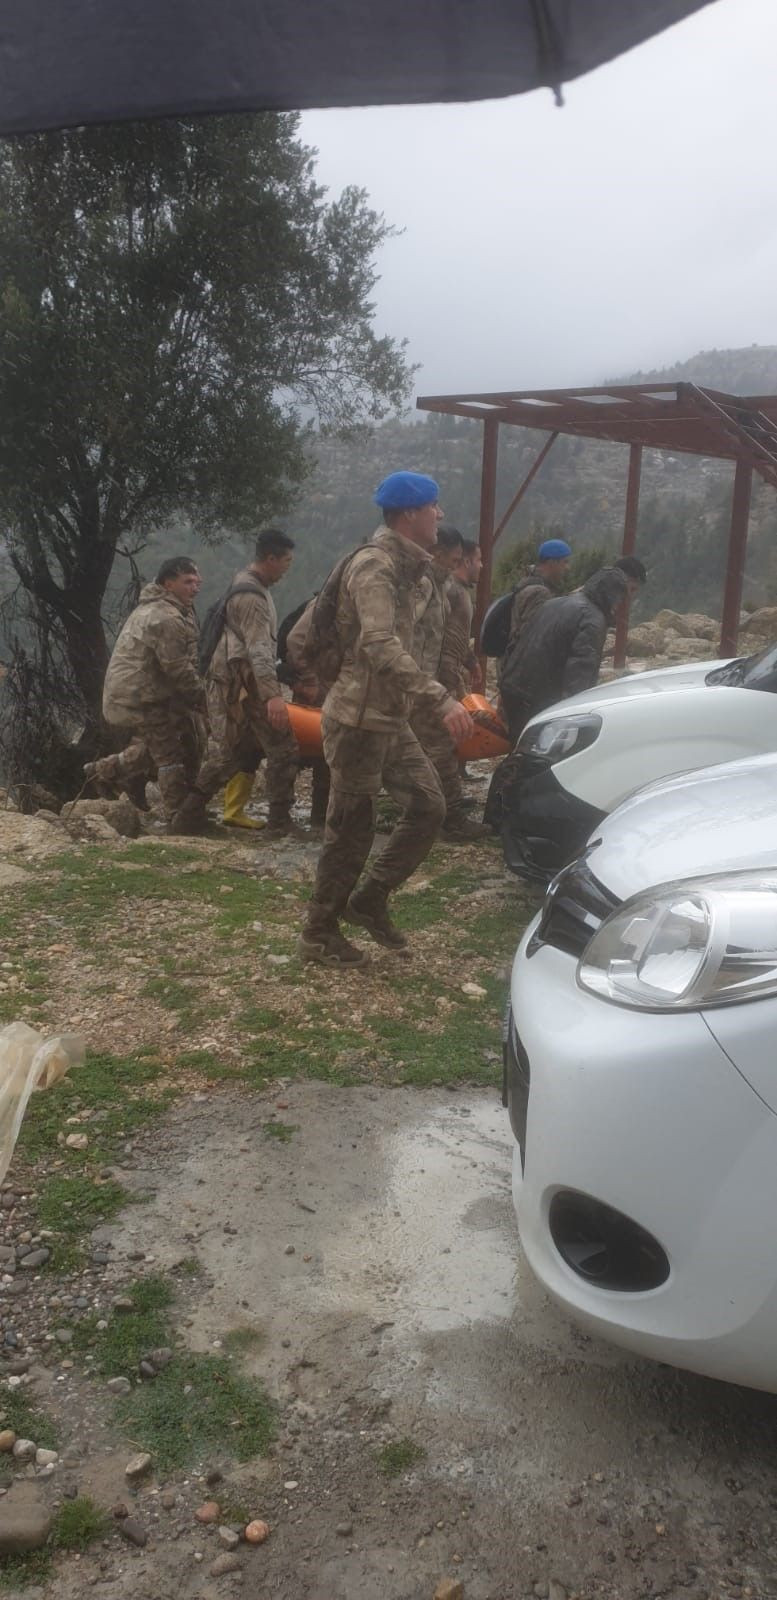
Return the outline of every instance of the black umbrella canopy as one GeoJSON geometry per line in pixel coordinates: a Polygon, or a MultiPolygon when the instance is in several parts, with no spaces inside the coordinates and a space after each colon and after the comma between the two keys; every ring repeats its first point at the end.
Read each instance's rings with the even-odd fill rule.
{"type": "Polygon", "coordinates": [[[10,134],[89,123],[167,115],[481,99],[515,94],[546,85],[554,88],[606,62],[706,5],[712,0],[3,0],[0,16],[0,134],[10,134]]]}

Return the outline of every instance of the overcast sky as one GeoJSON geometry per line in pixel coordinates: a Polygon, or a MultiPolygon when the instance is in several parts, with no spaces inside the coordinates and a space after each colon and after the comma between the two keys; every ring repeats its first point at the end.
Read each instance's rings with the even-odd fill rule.
{"type": "Polygon", "coordinates": [[[565,87],[565,107],[557,110],[548,91],[478,104],[315,112],[303,116],[302,135],[320,151],[319,175],[333,191],[353,182],[367,189],[374,206],[405,232],[385,246],[379,264],[377,328],[409,341],[411,359],[422,364],[415,391],[426,393],[588,383],[686,358],[702,348],[777,343],[777,3],[773,0],[716,0],[712,5],[628,55],[565,87]]]}

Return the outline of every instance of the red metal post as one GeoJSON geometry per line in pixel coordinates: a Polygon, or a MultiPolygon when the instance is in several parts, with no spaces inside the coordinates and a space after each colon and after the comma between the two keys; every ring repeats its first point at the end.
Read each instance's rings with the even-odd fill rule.
{"type": "Polygon", "coordinates": [[[726,575],[720,641],[720,656],[732,656],[736,654],[742,590],[745,565],[753,470],[749,461],[738,459],[735,471],[726,575]]]}
{"type": "Polygon", "coordinates": [[[496,418],[486,417],[484,424],[481,482],[479,537],[482,560],[482,564],[477,590],[474,623],[474,636],[477,643],[485,613],[491,598],[497,466],[499,431],[499,424],[496,418]]]}
{"type": "Polygon", "coordinates": [[[494,531],[493,538],[493,544],[497,542],[543,463],[547,455],[558,437],[558,432],[553,432],[542,448],[499,522],[494,531]]]}
{"type": "MultiPolygon", "coordinates": [[[[641,474],[642,446],[634,443],[630,447],[622,555],[633,554],[636,542],[641,474]]],[[[619,613],[616,623],[615,643],[613,663],[616,668],[625,667],[628,630],[628,603],[619,613]]]]}

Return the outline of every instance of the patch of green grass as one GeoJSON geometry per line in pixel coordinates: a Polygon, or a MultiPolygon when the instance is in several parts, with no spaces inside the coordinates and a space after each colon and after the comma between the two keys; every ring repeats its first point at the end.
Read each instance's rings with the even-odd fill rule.
{"type": "Polygon", "coordinates": [[[0,1567],[0,1591],[22,1591],[29,1587],[46,1583],[52,1575],[52,1555],[53,1551],[83,1552],[97,1540],[105,1536],[110,1526],[108,1517],[89,1497],[81,1496],[63,1503],[55,1515],[45,1547],[17,1556],[4,1558],[0,1567]]]}
{"type": "Polygon", "coordinates": [[[51,1547],[58,1550],[83,1552],[91,1544],[105,1535],[110,1524],[105,1513],[87,1496],[79,1496],[72,1500],[65,1500],[56,1513],[50,1536],[51,1547]]]}
{"type": "Polygon", "coordinates": [[[263,1123],[263,1131],[266,1138],[274,1139],[280,1142],[286,1143],[290,1142],[295,1132],[299,1130],[299,1125],[294,1125],[286,1124],[280,1121],[271,1121],[263,1123]]]}
{"type": "Polygon", "coordinates": [[[239,1528],[251,1521],[254,1514],[246,1502],[235,1499],[228,1493],[219,1495],[219,1502],[221,1514],[220,1520],[222,1525],[239,1528]]]}
{"type": "Polygon", "coordinates": [[[0,1591],[18,1592],[30,1587],[45,1584],[50,1577],[52,1570],[52,1557],[49,1549],[43,1548],[21,1555],[4,1557],[0,1569],[0,1591]]]}
{"type": "Polygon", "coordinates": [[[51,1264],[56,1270],[75,1270],[82,1262],[81,1239],[101,1223],[114,1217],[132,1198],[121,1185],[111,1180],[99,1182],[87,1174],[56,1174],[44,1180],[39,1191],[37,1203],[37,1220],[39,1226],[52,1232],[54,1237],[50,1242],[53,1248],[51,1264]]]}
{"type": "Polygon", "coordinates": [[[468,865],[436,873],[425,890],[400,893],[392,903],[392,912],[398,925],[405,931],[413,931],[426,928],[440,921],[457,917],[459,910],[466,905],[472,891],[482,886],[482,872],[468,865]]]}
{"type": "Polygon", "coordinates": [[[14,975],[20,980],[18,986],[0,995],[0,1025],[18,1020],[20,1008],[32,1008],[42,1005],[47,997],[47,990],[44,973],[40,962],[34,958],[29,958],[22,961],[17,960],[14,975]]]}
{"type": "Polygon", "coordinates": [[[59,1153],[78,1167],[88,1160],[104,1165],[118,1140],[129,1138],[136,1129],[156,1114],[165,1101],[140,1093],[161,1076],[162,1068],[158,1058],[142,1050],[125,1057],[89,1052],[85,1063],[44,1093],[32,1096],[22,1126],[17,1148],[19,1153],[33,1160],[59,1153]],[[87,1153],[59,1151],[58,1134],[66,1130],[66,1117],[84,1109],[101,1111],[100,1122],[85,1122],[82,1127],[90,1141],[87,1153]]]}
{"type": "MultiPolygon", "coordinates": [[[[260,1384],[235,1372],[227,1355],[202,1355],[177,1348],[168,1313],[174,1295],[167,1280],[154,1274],[137,1281],[127,1292],[136,1308],[130,1312],[113,1312],[105,1330],[97,1330],[96,1317],[84,1318],[74,1326],[73,1350],[94,1354],[93,1368],[107,1376],[136,1377],[139,1361],[154,1347],[173,1346],[176,1352],[168,1365],[152,1380],[140,1385],[116,1403],[118,1422],[137,1446],[152,1453],[160,1473],[190,1466],[215,1450],[226,1450],[242,1462],[264,1452],[274,1435],[274,1412],[260,1384]]],[[[255,1342],[256,1330],[236,1328],[224,1341],[231,1353],[246,1347],[246,1334],[255,1342]]]]}
{"type": "Polygon", "coordinates": [[[223,939],[235,934],[250,938],[252,920],[285,923],[290,898],[297,898],[298,890],[282,886],[274,879],[240,873],[208,863],[197,851],[166,849],[141,842],[127,846],[121,853],[92,849],[66,852],[49,860],[45,877],[10,889],[1,931],[11,940],[19,937],[26,927],[31,913],[41,912],[55,923],[58,919],[80,943],[93,947],[95,925],[120,923],[125,932],[125,943],[133,944],[132,907],[136,901],[210,909],[214,934],[223,939]],[[201,869],[190,870],[203,861],[201,869]]]}
{"type": "Polygon", "coordinates": [[[406,1084],[461,1082],[487,1084],[496,1082],[501,1070],[498,1062],[486,1059],[486,1050],[499,1052],[501,1048],[501,1019],[504,1006],[505,986],[501,980],[486,977],[478,979],[487,992],[483,1000],[454,999],[448,1010],[441,1012],[428,1003],[414,1003],[402,1019],[371,1014],[366,1020],[383,1049],[396,1063],[396,1081],[406,1084]]]}
{"type": "Polygon", "coordinates": [[[209,1049],[194,1049],[181,1052],[176,1056],[176,1067],[198,1071],[208,1082],[217,1082],[225,1080],[233,1080],[241,1076],[240,1067],[233,1062],[227,1063],[216,1057],[209,1049]]]}
{"type": "Polygon", "coordinates": [[[241,1028],[246,1032],[252,1035],[257,1035],[277,1029],[283,1029],[285,1024],[284,1014],[276,1008],[271,1008],[252,1004],[246,1007],[240,1012],[237,1020],[241,1028]]]}
{"type": "Polygon", "coordinates": [[[201,1262],[195,1257],[192,1256],[184,1258],[176,1264],[175,1271],[184,1277],[193,1278],[200,1276],[202,1272],[201,1262]]]}
{"type": "Polygon", "coordinates": [[[163,958],[160,963],[163,969],[161,973],[146,980],[142,990],[143,995],[159,1004],[162,1008],[174,1013],[180,1027],[187,1032],[197,1027],[202,1019],[202,1013],[197,1003],[198,997],[198,990],[196,986],[182,982],[176,974],[173,962],[167,958],[163,958]]]}
{"type": "Polygon", "coordinates": [[[227,1354],[238,1356],[258,1349],[265,1343],[266,1335],[263,1329],[259,1326],[243,1324],[235,1327],[227,1331],[222,1340],[223,1349],[227,1354]]]}
{"type": "Polygon", "coordinates": [[[274,1435],[274,1414],[264,1390],[255,1380],[241,1376],[222,1355],[179,1354],[153,1381],[139,1386],[119,1402],[117,1416],[125,1431],[139,1447],[152,1453],[160,1473],[186,1468],[216,1452],[226,1450],[240,1461],[246,1461],[265,1452],[274,1435]]]}
{"type": "Polygon", "coordinates": [[[0,1393],[0,1426],[11,1428],[19,1437],[31,1439],[39,1446],[46,1449],[56,1449],[58,1445],[56,1429],[51,1419],[32,1404],[22,1390],[7,1390],[0,1393]]]}
{"type": "Polygon", "coordinates": [[[386,1444],[377,1455],[378,1468],[385,1477],[392,1478],[400,1476],[425,1457],[426,1453],[424,1448],[407,1436],[386,1444]]]}
{"type": "Polygon", "coordinates": [[[173,1291],[167,1280],[156,1274],[136,1281],[126,1292],[134,1305],[134,1311],[112,1313],[105,1330],[97,1330],[97,1315],[81,1318],[73,1327],[73,1350],[88,1351],[95,1355],[94,1368],[106,1376],[136,1376],[139,1362],[150,1350],[170,1344],[170,1334],[166,1312],[173,1301],[173,1291]]]}

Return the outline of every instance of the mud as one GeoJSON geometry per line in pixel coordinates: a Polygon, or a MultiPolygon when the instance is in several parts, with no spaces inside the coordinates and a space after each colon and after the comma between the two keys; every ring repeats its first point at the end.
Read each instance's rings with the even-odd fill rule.
{"type": "MultiPolygon", "coordinates": [[[[175,1110],[120,1174],[145,1200],[100,1234],[112,1241],[119,1274],[132,1275],[139,1251],[157,1271],[196,1255],[202,1269],[181,1332],[193,1348],[209,1350],[233,1328],[251,1326],[264,1336],[243,1364],[263,1379],[279,1407],[280,1436],[268,1461],[226,1471],[229,1487],[273,1526],[268,1544],[244,1554],[242,1575],[212,1578],[217,1536],[195,1526],[191,1510],[205,1494],[194,1476],[178,1482],[181,1511],[164,1520],[155,1483],[139,1490],[133,1510],[148,1525],[152,1540],[142,1552],[112,1546],[68,1567],[55,1592],[70,1600],[90,1586],[114,1600],[206,1600],[235,1592],[297,1600],[430,1600],[441,1577],[459,1577],[467,1600],[513,1600],[550,1594],[637,1600],[647,1597],[761,1597],[777,1593],[775,1400],[642,1363],[581,1334],[545,1300],[520,1258],[509,1187],[511,1141],[505,1115],[492,1092],[338,1089],[315,1083],[276,1088],[272,1096],[202,1095],[175,1110]],[[406,1437],[425,1452],[404,1476],[387,1481],[376,1459],[383,1444],[406,1437]],[[273,1117],[296,1130],[287,1143],[266,1135],[273,1117]]],[[[121,1461],[104,1446],[106,1482],[121,1461]]],[[[96,1477],[94,1459],[84,1463],[84,1479],[96,1477]]]]}

